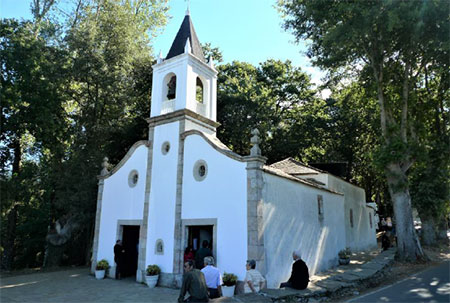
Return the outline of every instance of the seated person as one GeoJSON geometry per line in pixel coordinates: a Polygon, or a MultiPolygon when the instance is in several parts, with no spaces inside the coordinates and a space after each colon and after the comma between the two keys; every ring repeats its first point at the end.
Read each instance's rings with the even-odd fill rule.
{"type": "Polygon", "coordinates": [[[188,260],[184,265],[185,273],[183,276],[183,280],[182,285],[178,299],[178,302],[209,302],[208,293],[205,279],[204,274],[199,270],[194,268],[194,260],[188,260]],[[183,299],[188,291],[189,292],[190,297],[185,300],[183,299]]]}
{"type": "Polygon", "coordinates": [[[280,284],[280,288],[288,287],[300,290],[306,289],[309,281],[309,277],[308,268],[304,261],[301,259],[301,255],[299,250],[293,252],[292,257],[293,255],[294,262],[292,266],[292,270],[291,275],[288,281],[280,284]]]}
{"type": "Polygon", "coordinates": [[[213,266],[214,264],[214,258],[211,256],[209,256],[204,258],[204,266],[205,266],[201,271],[204,275],[205,276],[206,284],[208,288],[209,296],[210,299],[221,297],[222,293],[221,288],[222,281],[221,277],[220,272],[217,268],[213,266]]]}
{"type": "Polygon", "coordinates": [[[246,264],[246,268],[247,270],[246,275],[244,281],[244,293],[255,293],[261,291],[259,290],[265,288],[265,283],[266,281],[259,271],[255,270],[256,264],[255,260],[248,260],[246,264]]]}

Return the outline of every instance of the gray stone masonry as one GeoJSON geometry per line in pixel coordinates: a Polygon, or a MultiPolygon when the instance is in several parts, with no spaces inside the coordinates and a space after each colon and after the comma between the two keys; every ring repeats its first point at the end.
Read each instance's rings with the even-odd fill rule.
{"type": "MultiPolygon", "coordinates": [[[[395,249],[391,249],[383,252],[372,252],[371,255],[375,256],[372,260],[366,261],[359,260],[360,256],[357,253],[352,256],[352,264],[338,267],[311,277],[311,281],[306,290],[297,290],[288,288],[284,289],[266,289],[257,294],[252,294],[238,295],[232,298],[227,298],[212,300],[212,302],[308,302],[317,302],[328,297],[356,290],[358,286],[371,284],[371,281],[379,279],[383,272],[388,271],[390,266],[394,262],[395,249]]],[[[367,252],[360,255],[367,255],[367,252]]]]}
{"type": "Polygon", "coordinates": [[[250,155],[244,158],[247,163],[247,234],[248,238],[247,245],[247,259],[254,259],[260,272],[264,275],[265,271],[264,237],[263,228],[263,202],[262,193],[264,184],[263,183],[263,173],[262,168],[265,163],[267,158],[261,156],[261,151],[259,147],[260,140],[259,137],[259,131],[255,128],[252,132],[251,144],[253,145],[250,155]]]}

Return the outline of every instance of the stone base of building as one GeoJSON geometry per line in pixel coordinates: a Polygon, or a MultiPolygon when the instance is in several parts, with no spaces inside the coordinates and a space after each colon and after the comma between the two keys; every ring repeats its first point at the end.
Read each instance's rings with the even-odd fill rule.
{"type": "Polygon", "coordinates": [[[182,274],[166,273],[161,272],[159,276],[158,285],[159,286],[174,288],[181,288],[183,275],[182,274]]]}
{"type": "Polygon", "coordinates": [[[111,266],[107,271],[106,276],[110,278],[115,279],[116,267],[117,266],[111,266]]]}

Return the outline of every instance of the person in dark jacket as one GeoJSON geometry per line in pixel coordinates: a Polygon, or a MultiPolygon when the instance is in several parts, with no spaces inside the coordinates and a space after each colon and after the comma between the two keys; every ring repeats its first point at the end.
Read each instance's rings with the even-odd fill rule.
{"type": "Polygon", "coordinates": [[[212,254],[211,249],[208,248],[209,242],[206,240],[205,239],[202,243],[202,248],[201,248],[196,252],[195,257],[195,264],[196,268],[201,270],[204,266],[204,258],[208,256],[212,256],[212,254]]]}
{"type": "Polygon", "coordinates": [[[390,240],[386,233],[387,232],[384,232],[381,238],[382,247],[383,251],[389,249],[391,245],[390,240]]]}
{"type": "Polygon", "coordinates": [[[182,285],[178,299],[178,302],[209,302],[208,291],[205,278],[203,273],[199,270],[194,268],[194,260],[189,260],[184,263],[185,274],[183,276],[183,280],[182,285]],[[187,292],[191,295],[185,300],[184,298],[187,292]]]}
{"type": "Polygon", "coordinates": [[[124,256],[125,251],[122,245],[122,241],[117,239],[116,244],[114,247],[114,260],[116,264],[115,278],[117,279],[121,279],[121,275],[123,270],[124,256]]]}
{"type": "Polygon", "coordinates": [[[294,262],[292,266],[292,272],[290,277],[288,281],[280,284],[280,288],[288,287],[301,290],[306,289],[309,281],[309,275],[308,268],[305,262],[301,259],[301,255],[299,251],[294,251],[293,256],[294,262]]]}

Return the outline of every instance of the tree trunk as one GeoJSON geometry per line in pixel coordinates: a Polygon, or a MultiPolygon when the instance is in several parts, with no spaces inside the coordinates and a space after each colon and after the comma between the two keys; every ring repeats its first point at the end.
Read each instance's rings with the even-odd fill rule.
{"type": "Polygon", "coordinates": [[[429,246],[433,246],[436,245],[437,241],[435,227],[435,223],[434,219],[432,217],[428,218],[421,218],[422,224],[422,241],[423,245],[429,246]]]}
{"type": "Polygon", "coordinates": [[[441,219],[437,225],[437,235],[438,241],[444,244],[449,245],[449,242],[450,240],[447,233],[449,228],[448,222],[448,218],[447,218],[444,216],[442,216],[441,219]]]}
{"type": "Polygon", "coordinates": [[[398,164],[391,164],[386,170],[389,192],[393,202],[394,213],[396,221],[396,230],[398,257],[401,261],[407,261],[411,262],[418,261],[422,261],[426,259],[418,238],[414,228],[410,195],[407,185],[407,177],[398,164]]]}
{"type": "Polygon", "coordinates": [[[17,205],[14,205],[10,210],[7,216],[7,238],[4,244],[4,251],[2,255],[1,266],[2,270],[11,270],[13,263],[15,255],[15,249],[14,245],[16,235],[17,215],[17,205]]]}

